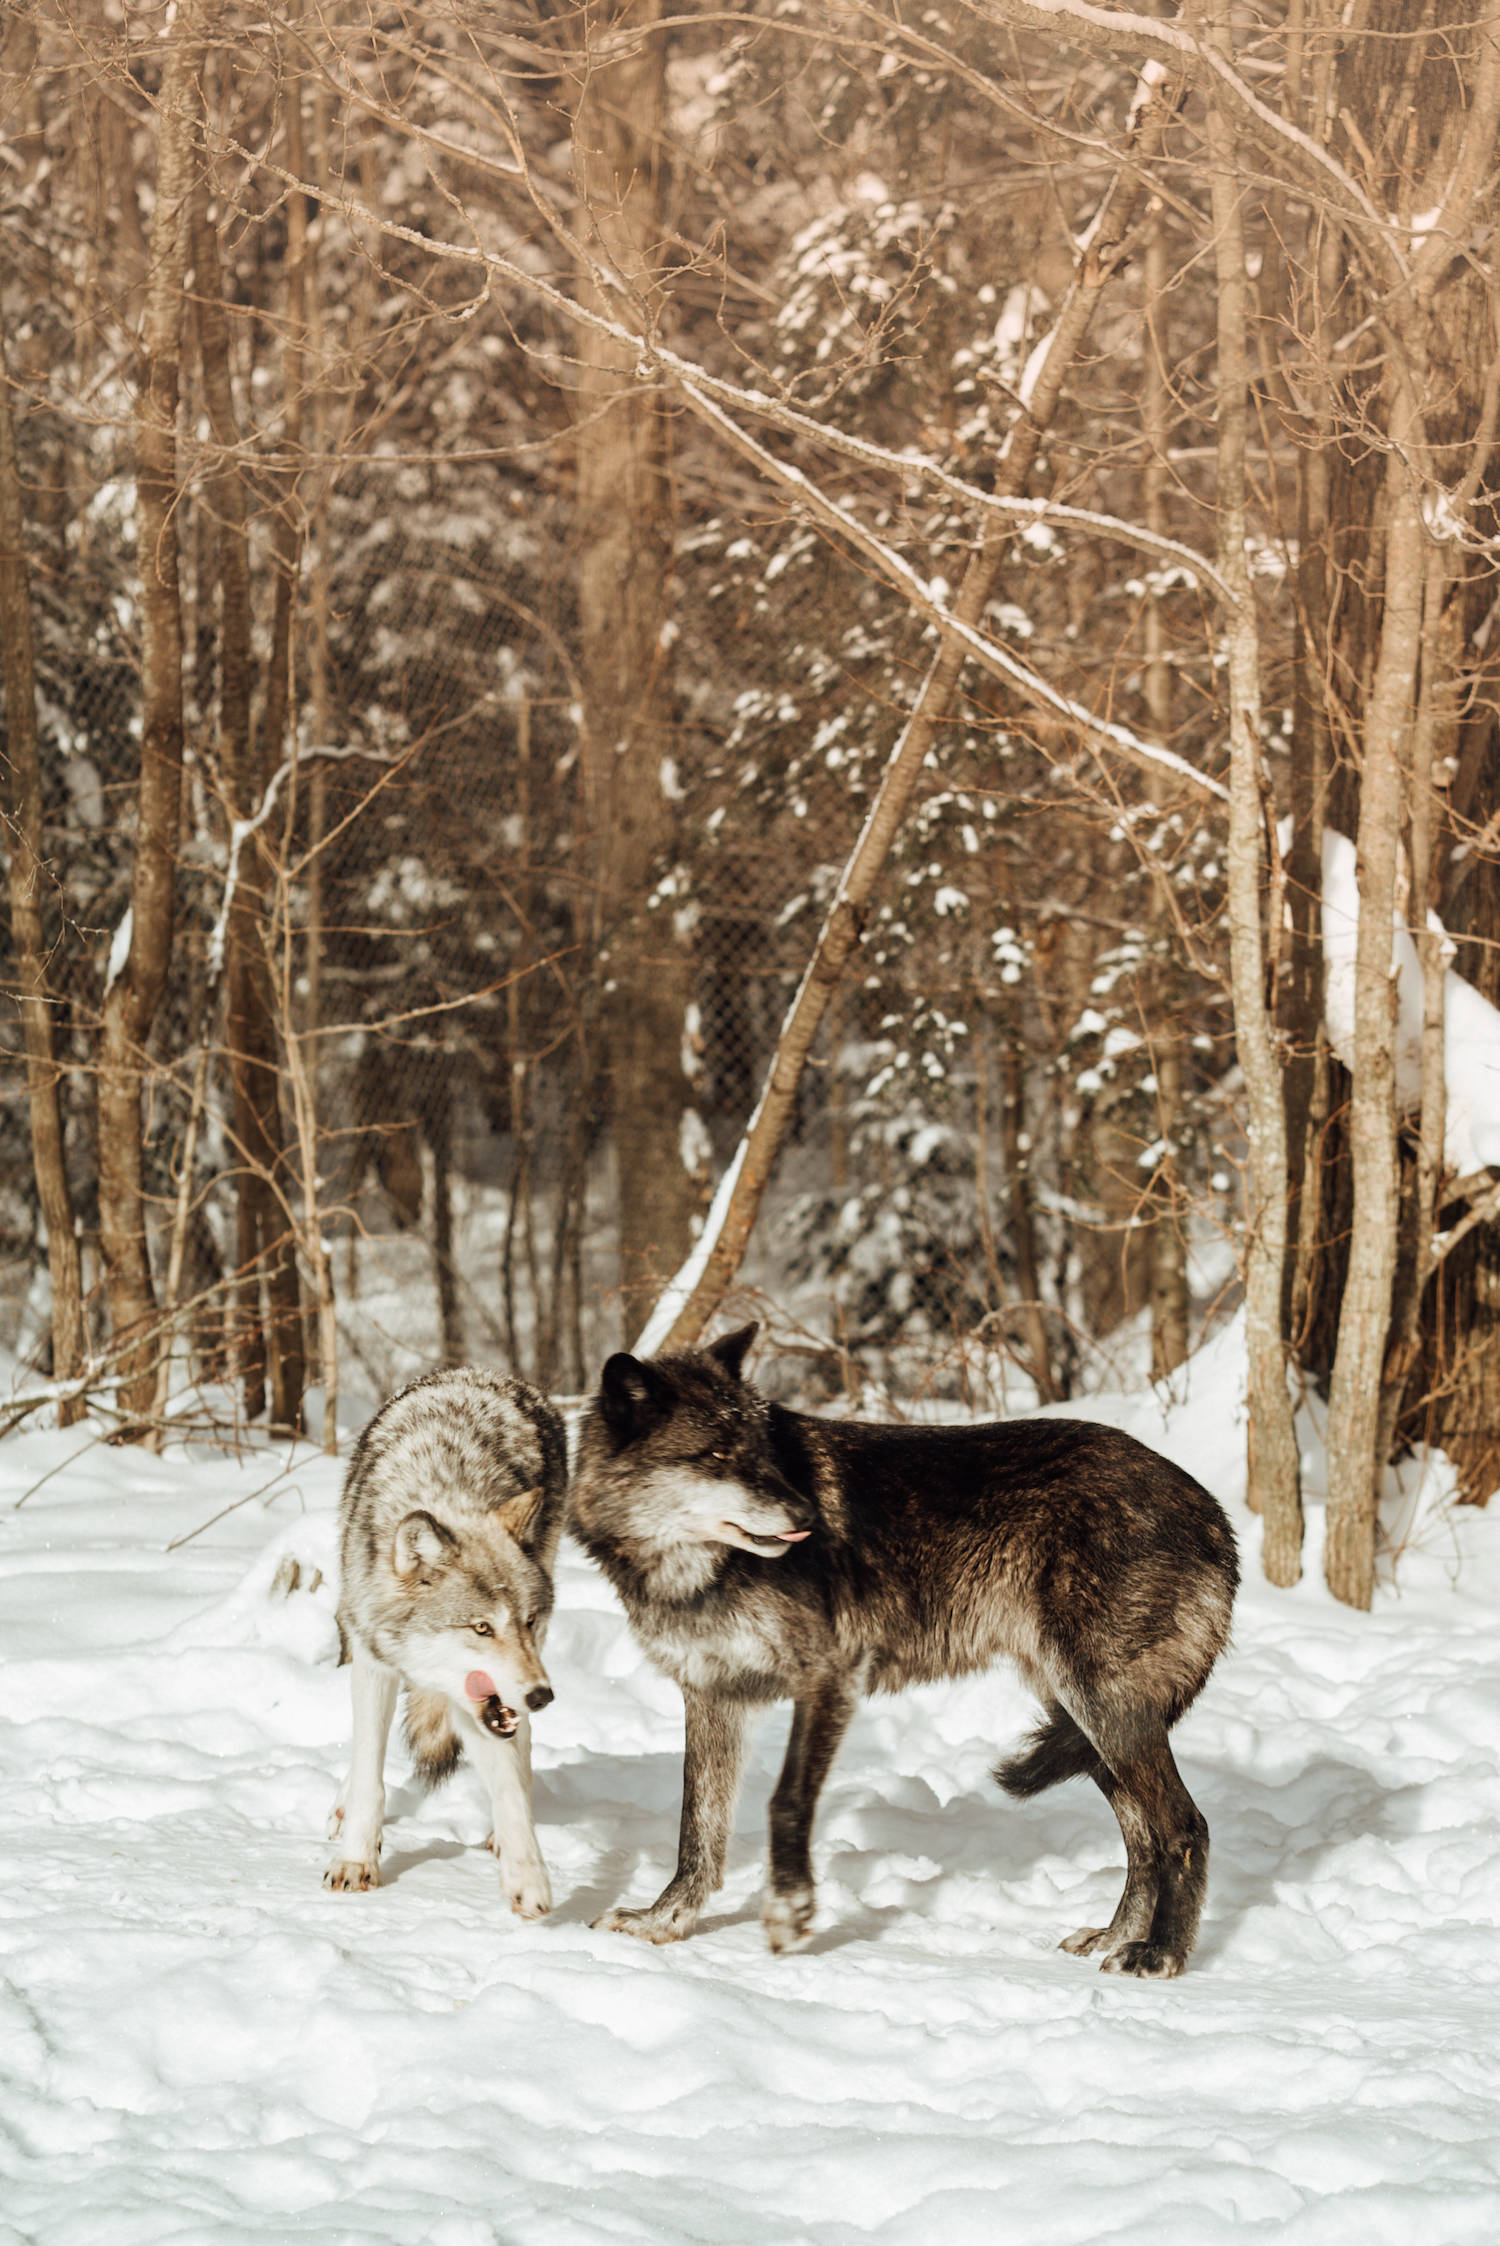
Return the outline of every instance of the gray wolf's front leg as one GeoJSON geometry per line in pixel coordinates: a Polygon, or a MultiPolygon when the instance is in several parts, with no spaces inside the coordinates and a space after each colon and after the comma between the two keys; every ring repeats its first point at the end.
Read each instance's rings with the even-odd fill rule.
{"type": "Polygon", "coordinates": [[[677,1869],[672,1880],[653,1904],[643,1909],[615,1908],[595,1922],[598,1929],[625,1933],[660,1944],[678,1940],[690,1934],[708,1897],[722,1884],[740,1777],[748,1709],[743,1702],[715,1698],[684,1687],[685,1719],[684,1784],[677,1869]]]}
{"type": "Polygon", "coordinates": [[[812,1825],[819,1793],[857,1704],[857,1692],[848,1677],[834,1676],[822,1680],[796,1704],[785,1760],[770,1806],[770,1879],[762,1916],[768,1944],[773,1951],[782,1952],[802,1946],[810,1929],[815,1902],[810,1848],[812,1825]]]}
{"type": "Polygon", "coordinates": [[[552,1907],[550,1882],[534,1828],[532,1809],[529,1721],[524,1713],[519,1714],[516,1733],[510,1738],[495,1737],[476,1722],[469,1749],[489,1788],[492,1814],[492,1845],[499,1863],[502,1886],[513,1912],[530,1920],[546,1914],[552,1907]]]}
{"type": "Polygon", "coordinates": [[[353,1742],[349,1775],[333,1812],[330,1835],[337,1848],[324,1873],[324,1885],[334,1890],[361,1890],[377,1886],[384,1807],[383,1769],[387,1740],[398,1689],[398,1676],[382,1665],[355,1638],[352,1657],[353,1742]]]}

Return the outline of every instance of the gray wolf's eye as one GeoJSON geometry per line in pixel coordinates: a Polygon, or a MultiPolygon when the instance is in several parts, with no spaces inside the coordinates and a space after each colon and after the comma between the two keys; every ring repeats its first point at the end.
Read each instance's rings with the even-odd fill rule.
{"type": "Polygon", "coordinates": [[[492,1625],[485,1619],[474,1619],[469,1626],[472,1633],[481,1637],[490,1637],[494,1635],[492,1625]]]}

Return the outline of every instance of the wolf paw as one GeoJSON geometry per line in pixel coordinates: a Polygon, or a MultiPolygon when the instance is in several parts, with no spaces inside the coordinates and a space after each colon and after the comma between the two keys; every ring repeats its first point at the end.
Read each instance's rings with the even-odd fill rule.
{"type": "Polygon", "coordinates": [[[323,1885],[330,1890],[347,1892],[364,1891],[378,1887],[380,1883],[379,1859],[367,1860],[335,1858],[328,1866],[323,1875],[323,1885]]]}
{"type": "Polygon", "coordinates": [[[1088,1956],[1112,1943],[1111,1928],[1081,1927],[1061,1940],[1058,1946],[1062,1951],[1075,1956],[1088,1956]]]}
{"type": "Polygon", "coordinates": [[[620,1933],[660,1945],[683,1939],[692,1932],[698,1913],[683,1907],[654,1905],[643,1909],[614,1908],[593,1922],[595,1930],[620,1933]]]}
{"type": "Polygon", "coordinates": [[[506,1894],[512,1913],[524,1919],[537,1919],[547,1914],[552,1908],[552,1897],[549,1878],[544,1867],[539,1863],[522,1869],[514,1878],[501,1871],[506,1894]]]}
{"type": "Polygon", "coordinates": [[[766,1896],[762,1911],[762,1921],[768,1945],[773,1953],[784,1954],[803,1947],[809,1938],[814,1911],[814,1892],[810,1888],[766,1896]]]}
{"type": "Polygon", "coordinates": [[[1175,1977],[1182,1972],[1187,1962],[1185,1954],[1159,1943],[1142,1940],[1125,1942],[1102,1961],[1101,1971],[1133,1977],[1175,1977]]]}

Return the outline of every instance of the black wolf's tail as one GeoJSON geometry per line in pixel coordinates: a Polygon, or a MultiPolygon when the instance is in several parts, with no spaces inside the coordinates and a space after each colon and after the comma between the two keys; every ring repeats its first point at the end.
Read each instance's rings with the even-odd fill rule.
{"type": "Polygon", "coordinates": [[[1017,1798],[1029,1798],[1064,1780],[1080,1776],[1096,1776],[1106,1767],[1094,1746],[1068,1713],[1055,1703],[1022,1750],[994,1766],[992,1776],[1005,1791],[1017,1798]]]}
{"type": "Polygon", "coordinates": [[[447,1700],[443,1696],[412,1688],[406,1695],[405,1732],[417,1779],[427,1789],[435,1788],[451,1775],[461,1759],[462,1747],[453,1725],[447,1700]]]}

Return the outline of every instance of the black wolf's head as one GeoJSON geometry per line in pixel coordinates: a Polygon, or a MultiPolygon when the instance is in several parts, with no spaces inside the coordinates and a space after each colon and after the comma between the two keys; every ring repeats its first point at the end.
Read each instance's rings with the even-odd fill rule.
{"type": "Polygon", "coordinates": [[[775,1461],[768,1403],[740,1377],[744,1361],[758,1329],[752,1324],[701,1349],[645,1361],[620,1352],[606,1362],[573,1489],[575,1525],[586,1543],[599,1538],[636,1551],[658,1553],[690,1544],[731,1546],[772,1559],[812,1532],[816,1508],[790,1484],[775,1461]]]}

